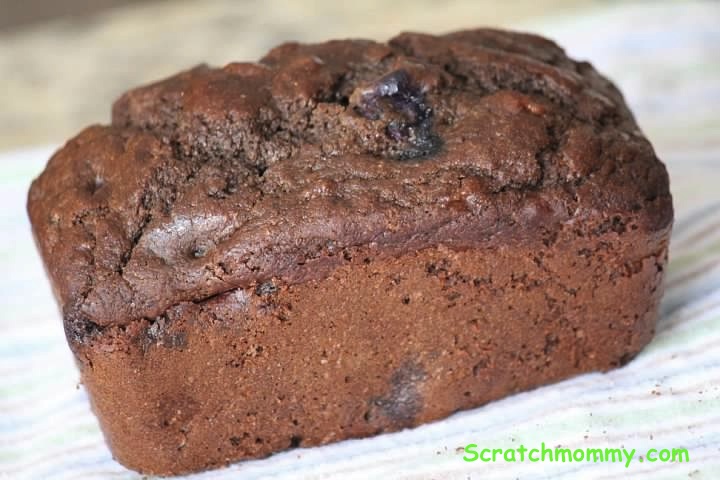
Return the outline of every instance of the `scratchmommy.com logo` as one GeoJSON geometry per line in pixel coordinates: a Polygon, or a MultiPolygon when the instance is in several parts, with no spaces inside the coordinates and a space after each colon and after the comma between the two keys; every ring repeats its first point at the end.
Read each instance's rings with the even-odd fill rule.
{"type": "Polygon", "coordinates": [[[684,448],[668,448],[658,449],[652,448],[641,454],[634,449],[620,448],[566,448],[559,446],[553,448],[547,447],[543,441],[539,448],[528,448],[523,445],[513,448],[482,448],[472,442],[464,447],[463,461],[474,462],[478,461],[487,463],[503,461],[508,462],[550,462],[567,463],[571,462],[580,463],[623,463],[627,469],[634,462],[666,462],[686,463],[690,461],[689,452],[684,448]]]}

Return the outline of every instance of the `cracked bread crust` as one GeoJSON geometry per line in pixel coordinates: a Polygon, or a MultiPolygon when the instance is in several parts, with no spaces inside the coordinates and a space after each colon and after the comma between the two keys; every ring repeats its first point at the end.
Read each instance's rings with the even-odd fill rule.
{"type": "Polygon", "coordinates": [[[441,36],[403,34],[384,44],[367,41],[336,41],[313,45],[286,44],[274,49],[258,63],[234,63],[218,70],[202,66],[125,94],[114,104],[112,125],[89,127],[56,154],[30,190],[28,206],[36,237],[73,336],[80,339],[83,331],[157,316],[179,301],[200,300],[236,288],[278,279],[289,284],[323,276],[344,262],[344,250],[370,244],[379,256],[442,244],[461,247],[503,243],[542,231],[550,237],[564,223],[600,216],[623,223],[628,213],[634,213],[635,227],[651,233],[667,229],[673,217],[667,175],[647,140],[642,136],[616,88],[586,63],[572,61],[556,44],[536,36],[491,30],[473,30],[441,36]]]}
{"type": "Polygon", "coordinates": [[[507,395],[583,372],[613,368],[628,362],[653,336],[673,214],[666,170],[639,129],[617,89],[588,64],[569,59],[555,43],[533,35],[482,29],[442,35],[402,34],[385,44],[361,40],[279,45],[257,63],[233,63],[221,68],[199,67],[125,94],[114,105],[111,126],[90,126],[58,151],[29,189],[28,208],[34,234],[63,316],[67,336],[112,453],[125,465],[144,472],[167,474],[200,470],[301,445],[308,446],[415,426],[507,395]]]}

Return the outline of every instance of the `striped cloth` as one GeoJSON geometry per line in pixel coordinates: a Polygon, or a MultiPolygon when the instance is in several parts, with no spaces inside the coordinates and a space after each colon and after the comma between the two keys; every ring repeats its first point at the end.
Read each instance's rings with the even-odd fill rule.
{"type": "MultiPolygon", "coordinates": [[[[643,126],[670,170],[677,211],[662,314],[654,341],[629,365],[606,374],[590,374],[525,393],[412,430],[317,448],[296,450],[191,477],[198,479],[387,479],[511,479],[720,479],[720,179],[720,30],[720,5],[712,2],[655,3],[615,5],[577,17],[556,18],[520,27],[553,36],[575,56],[589,59],[620,84],[643,126]],[[470,442],[494,448],[538,447],[541,443],[572,448],[635,448],[639,456],[651,448],[688,448],[690,463],[634,463],[628,468],[620,464],[566,463],[465,463],[458,449],[470,442]]],[[[0,479],[141,479],[112,460],[91,410],[63,336],[62,324],[34,247],[23,207],[29,180],[39,172],[52,149],[43,148],[0,155],[0,388],[0,479]]]]}

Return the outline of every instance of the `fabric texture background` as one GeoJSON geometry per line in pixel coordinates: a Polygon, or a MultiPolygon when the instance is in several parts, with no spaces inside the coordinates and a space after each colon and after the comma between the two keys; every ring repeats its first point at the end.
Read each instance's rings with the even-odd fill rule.
{"type": "MultiPolygon", "coordinates": [[[[636,359],[624,367],[606,374],[589,374],[518,395],[411,430],[316,448],[295,450],[186,478],[199,479],[481,479],[720,479],[720,114],[720,2],[696,2],[625,4],[619,2],[572,17],[548,18],[517,26],[553,37],[574,57],[587,59],[621,86],[643,129],[670,170],[676,213],[664,301],[655,339],[636,359]],[[469,442],[492,448],[539,447],[540,443],[571,448],[633,448],[638,451],[632,465],[581,463],[465,463],[461,448],[469,442]],[[637,458],[651,448],[687,447],[690,463],[640,463],[637,458]]],[[[29,181],[40,172],[53,149],[49,147],[0,154],[0,406],[0,479],[130,479],[143,478],[114,462],[96,422],[64,338],[61,320],[32,240],[24,206],[29,181]]]]}

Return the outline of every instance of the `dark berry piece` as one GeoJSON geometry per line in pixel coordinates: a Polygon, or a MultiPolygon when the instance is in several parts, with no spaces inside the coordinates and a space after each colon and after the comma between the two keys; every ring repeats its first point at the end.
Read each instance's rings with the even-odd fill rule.
{"type": "Polygon", "coordinates": [[[440,147],[440,140],[433,131],[433,111],[431,107],[426,101],[422,87],[413,82],[407,70],[400,69],[383,76],[370,88],[362,94],[359,103],[356,107],[357,113],[370,120],[377,120],[386,119],[388,123],[385,129],[387,136],[394,141],[403,144],[394,156],[400,159],[408,159],[430,154],[435,152],[440,147]]]}
{"type": "Polygon", "coordinates": [[[207,254],[209,250],[208,246],[204,244],[196,244],[191,250],[191,256],[194,258],[201,258],[207,255],[207,254]]]}
{"type": "Polygon", "coordinates": [[[264,282],[256,287],[255,294],[259,296],[263,296],[270,295],[278,291],[278,287],[271,282],[264,282]]]}

